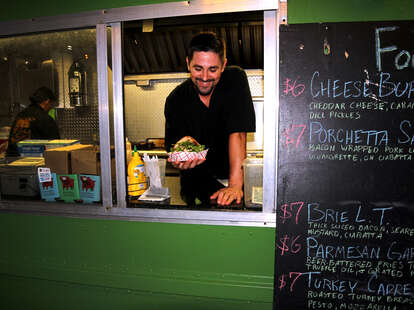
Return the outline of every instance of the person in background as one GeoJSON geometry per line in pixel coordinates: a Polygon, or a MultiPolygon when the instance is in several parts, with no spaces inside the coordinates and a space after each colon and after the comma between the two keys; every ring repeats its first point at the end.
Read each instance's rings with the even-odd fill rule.
{"type": "Polygon", "coordinates": [[[57,99],[53,91],[46,87],[40,87],[29,97],[31,104],[19,113],[16,117],[12,125],[10,132],[6,156],[18,156],[17,142],[28,139],[59,139],[60,137],[58,126],[55,121],[48,113],[51,109],[55,107],[57,99]]]}
{"type": "Polygon", "coordinates": [[[175,88],[167,97],[164,110],[166,120],[165,137],[167,150],[183,137],[188,136],[205,146],[208,151],[206,159],[196,159],[183,162],[172,162],[173,166],[180,169],[181,197],[189,205],[197,205],[197,199],[204,204],[209,204],[211,200],[216,200],[219,205],[228,205],[235,201],[240,204],[243,196],[243,170],[242,163],[246,156],[246,132],[255,132],[255,117],[253,104],[246,74],[241,68],[234,66],[226,66],[227,61],[224,42],[213,33],[207,32],[195,35],[192,39],[188,48],[186,62],[191,77],[175,88]]]}

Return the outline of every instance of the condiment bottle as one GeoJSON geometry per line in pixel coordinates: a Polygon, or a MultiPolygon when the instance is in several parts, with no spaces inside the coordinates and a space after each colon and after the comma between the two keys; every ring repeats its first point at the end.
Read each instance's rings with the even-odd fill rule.
{"type": "Polygon", "coordinates": [[[132,150],[131,143],[128,139],[127,137],[126,140],[125,144],[126,152],[127,166],[128,166],[132,158],[132,150]]]}
{"type": "Polygon", "coordinates": [[[141,195],[146,191],[147,187],[147,183],[145,173],[144,164],[135,146],[134,145],[134,150],[132,153],[132,158],[128,166],[128,195],[132,197],[137,197],[141,195]]]}

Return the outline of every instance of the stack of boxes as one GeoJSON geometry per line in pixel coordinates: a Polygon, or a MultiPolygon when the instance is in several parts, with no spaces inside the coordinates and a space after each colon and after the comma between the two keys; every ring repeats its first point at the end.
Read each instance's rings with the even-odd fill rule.
{"type": "MultiPolygon", "coordinates": [[[[99,147],[88,144],[80,144],[78,140],[26,140],[18,143],[18,149],[20,157],[10,163],[0,165],[0,193],[6,195],[12,195],[36,197],[39,193],[39,188],[41,198],[46,201],[52,201],[61,200],[65,202],[81,202],[86,203],[99,202],[101,199],[100,160],[99,147]],[[23,191],[21,187],[24,187],[31,190],[23,191]]],[[[115,168],[114,156],[112,156],[111,164],[113,173],[115,168]]]]}
{"type": "MultiPolygon", "coordinates": [[[[0,191],[2,195],[7,196],[38,198],[40,192],[39,185],[38,169],[44,167],[44,154],[47,150],[69,145],[75,145],[80,142],[77,140],[60,140],[26,140],[18,142],[17,145],[20,157],[14,157],[4,158],[0,165],[0,183],[1,187],[0,191]]],[[[48,189],[53,181],[49,181],[44,184],[43,183],[44,189],[48,189]]]]}

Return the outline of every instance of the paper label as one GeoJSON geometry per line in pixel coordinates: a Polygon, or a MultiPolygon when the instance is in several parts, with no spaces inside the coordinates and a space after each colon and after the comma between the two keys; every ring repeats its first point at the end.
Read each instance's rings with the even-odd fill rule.
{"type": "Polygon", "coordinates": [[[258,204],[263,204],[263,187],[257,187],[253,186],[252,191],[252,202],[258,204]]]}
{"type": "Polygon", "coordinates": [[[38,168],[38,172],[39,182],[41,183],[46,182],[50,182],[52,179],[50,168],[40,167],[38,168]]]}
{"type": "Polygon", "coordinates": [[[69,83],[70,92],[74,92],[76,93],[80,92],[80,82],[79,78],[70,78],[69,83]]]}
{"type": "Polygon", "coordinates": [[[134,168],[134,175],[137,179],[139,175],[144,173],[145,169],[144,171],[144,165],[142,164],[138,165],[134,168]]]}

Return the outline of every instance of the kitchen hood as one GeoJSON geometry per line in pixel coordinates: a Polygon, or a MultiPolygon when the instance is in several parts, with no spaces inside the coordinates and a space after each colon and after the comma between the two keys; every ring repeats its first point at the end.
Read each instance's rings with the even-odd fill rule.
{"type": "Polygon", "coordinates": [[[237,65],[245,69],[263,69],[263,12],[247,12],[240,13],[204,15],[174,18],[157,19],[148,21],[135,21],[123,23],[124,39],[124,75],[131,75],[157,73],[187,72],[185,59],[186,55],[186,47],[194,34],[203,31],[213,31],[226,41],[228,65],[237,65]]]}

